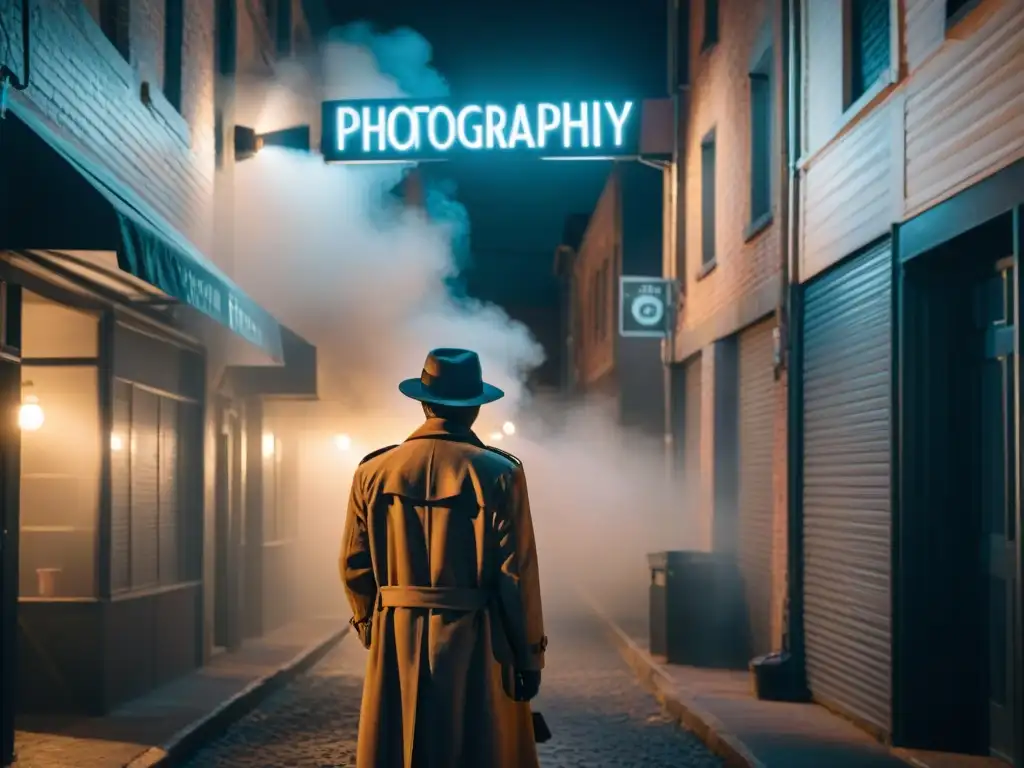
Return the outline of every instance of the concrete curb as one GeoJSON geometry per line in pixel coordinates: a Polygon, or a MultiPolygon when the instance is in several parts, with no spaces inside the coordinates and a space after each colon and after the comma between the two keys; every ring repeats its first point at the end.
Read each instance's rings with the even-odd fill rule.
{"type": "Polygon", "coordinates": [[[278,690],[315,665],[346,636],[350,627],[346,625],[299,652],[296,656],[269,674],[252,682],[241,691],[221,703],[211,712],[180,730],[161,746],[150,748],[138,755],[126,764],[124,768],[168,768],[179,763],[222,734],[233,724],[251,711],[267,697],[278,690]]]}
{"type": "Polygon", "coordinates": [[[729,732],[721,721],[679,690],[666,671],[628,636],[600,607],[594,599],[586,594],[585,598],[595,613],[605,624],[609,637],[623,658],[646,688],[651,691],[666,713],[701,739],[712,752],[720,757],[729,768],[767,768],[735,735],[729,732]]]}

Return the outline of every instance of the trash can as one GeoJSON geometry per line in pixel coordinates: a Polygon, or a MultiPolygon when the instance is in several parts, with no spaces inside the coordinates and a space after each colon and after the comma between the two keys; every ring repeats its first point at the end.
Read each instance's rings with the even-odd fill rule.
{"type": "Polygon", "coordinates": [[[752,659],[749,666],[754,697],[758,699],[772,701],[800,702],[809,700],[808,693],[799,680],[797,666],[793,657],[787,652],[776,652],[752,659]]]}
{"type": "Polygon", "coordinates": [[[648,554],[648,561],[651,577],[649,590],[650,652],[671,663],[714,668],[746,669],[749,658],[745,652],[746,641],[741,583],[735,557],[727,553],[688,551],[668,551],[648,554]]]}

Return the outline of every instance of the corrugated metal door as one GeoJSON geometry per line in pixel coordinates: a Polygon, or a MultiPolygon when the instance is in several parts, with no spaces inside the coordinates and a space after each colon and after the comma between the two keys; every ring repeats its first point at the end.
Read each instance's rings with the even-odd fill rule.
{"type": "Polygon", "coordinates": [[[685,390],[683,436],[683,491],[687,500],[686,514],[690,523],[695,521],[699,503],[700,491],[701,410],[701,359],[699,356],[687,365],[685,371],[685,390]]]}
{"type": "Polygon", "coordinates": [[[891,315],[891,250],[888,244],[850,261],[807,285],[804,304],[803,465],[804,620],[809,688],[815,697],[886,733],[891,732],[891,517],[890,513],[891,315]]]}
{"type": "Polygon", "coordinates": [[[743,577],[752,653],[758,655],[771,651],[771,611],[772,577],[771,568],[773,505],[773,436],[775,395],[773,330],[776,324],[771,318],[740,333],[738,339],[739,410],[738,418],[739,476],[739,506],[738,557],[743,577]]]}

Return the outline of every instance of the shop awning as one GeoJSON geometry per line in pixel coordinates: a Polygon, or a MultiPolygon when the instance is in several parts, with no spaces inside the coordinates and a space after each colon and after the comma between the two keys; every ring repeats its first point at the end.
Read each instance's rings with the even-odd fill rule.
{"type": "MultiPolygon", "coordinates": [[[[179,231],[101,164],[95,161],[72,139],[62,134],[22,99],[11,99],[10,111],[28,129],[51,148],[108,202],[117,218],[117,241],[108,247],[116,249],[120,268],[162,291],[174,299],[198,310],[265,351],[277,362],[283,362],[281,326],[271,315],[236,286],[179,231]]],[[[22,242],[19,246],[31,248],[80,249],[90,247],[84,243],[68,242],[22,242]]],[[[63,212],[55,205],[51,215],[57,232],[63,212]]],[[[12,150],[5,137],[5,155],[12,150]]],[[[36,183],[45,184],[48,179],[36,177],[36,183]]],[[[10,191],[17,195],[25,191],[22,187],[10,191]]],[[[37,241],[39,230],[37,226],[33,239],[37,241]]]]}

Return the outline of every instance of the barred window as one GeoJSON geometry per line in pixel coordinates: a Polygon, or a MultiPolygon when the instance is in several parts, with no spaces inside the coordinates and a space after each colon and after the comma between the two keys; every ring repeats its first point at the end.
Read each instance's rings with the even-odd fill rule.
{"type": "Polygon", "coordinates": [[[200,472],[198,443],[200,411],[198,405],[161,394],[117,378],[114,385],[113,429],[110,436],[111,478],[111,589],[116,592],[144,589],[194,580],[199,577],[198,541],[202,522],[202,509],[197,497],[196,479],[200,472]]]}
{"type": "Polygon", "coordinates": [[[99,0],[98,11],[99,15],[98,22],[103,32],[118,51],[126,60],[130,60],[130,0],[99,0]]]}
{"type": "Polygon", "coordinates": [[[853,104],[872,87],[879,78],[891,65],[890,18],[890,0],[850,0],[848,42],[849,80],[847,106],[853,104]]]}

